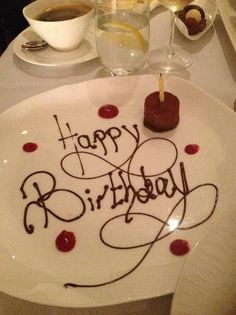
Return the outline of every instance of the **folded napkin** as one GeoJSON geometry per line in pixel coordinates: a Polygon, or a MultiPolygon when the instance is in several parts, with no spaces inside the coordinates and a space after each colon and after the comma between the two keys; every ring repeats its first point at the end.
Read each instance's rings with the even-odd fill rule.
{"type": "Polygon", "coordinates": [[[234,10],[230,10],[229,13],[229,18],[231,22],[236,23],[236,11],[234,10]]]}

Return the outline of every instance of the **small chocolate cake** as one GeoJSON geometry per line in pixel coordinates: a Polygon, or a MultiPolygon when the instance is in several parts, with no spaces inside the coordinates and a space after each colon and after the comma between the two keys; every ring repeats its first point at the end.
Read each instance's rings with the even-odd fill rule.
{"type": "Polygon", "coordinates": [[[174,95],[168,92],[164,92],[164,102],[160,102],[159,97],[159,93],[160,92],[156,91],[147,96],[145,100],[144,109],[144,125],[151,130],[160,132],[167,131],[173,129],[178,125],[179,121],[179,99],[174,95]]]}

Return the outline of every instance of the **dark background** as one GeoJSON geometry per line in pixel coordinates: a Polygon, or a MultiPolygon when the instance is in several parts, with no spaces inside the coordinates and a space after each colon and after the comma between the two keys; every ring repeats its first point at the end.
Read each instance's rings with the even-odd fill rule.
{"type": "Polygon", "coordinates": [[[23,7],[27,5],[30,1],[31,0],[0,0],[0,54],[5,50],[10,42],[24,29],[29,25],[23,16],[22,11],[23,7]]]}

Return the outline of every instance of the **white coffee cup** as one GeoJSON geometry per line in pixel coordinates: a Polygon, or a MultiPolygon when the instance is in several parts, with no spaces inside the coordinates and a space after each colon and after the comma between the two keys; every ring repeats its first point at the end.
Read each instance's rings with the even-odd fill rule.
{"type": "Polygon", "coordinates": [[[67,51],[75,49],[79,46],[85,35],[88,29],[90,24],[93,17],[94,7],[92,0],[36,0],[23,8],[23,14],[26,19],[34,31],[52,47],[59,51],[67,51]],[[39,14],[49,8],[59,7],[59,6],[71,4],[76,5],[81,3],[87,5],[92,8],[88,12],[80,16],[66,20],[58,21],[40,21],[38,18],[39,14]]]}

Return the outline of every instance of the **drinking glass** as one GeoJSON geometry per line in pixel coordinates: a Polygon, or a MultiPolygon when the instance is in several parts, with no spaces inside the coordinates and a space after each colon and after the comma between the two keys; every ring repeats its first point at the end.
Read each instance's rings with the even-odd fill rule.
{"type": "Polygon", "coordinates": [[[175,26],[176,12],[195,0],[159,0],[159,3],[168,8],[171,14],[171,33],[168,47],[160,48],[151,52],[149,56],[149,61],[152,66],[163,72],[168,72],[181,70],[190,66],[192,62],[192,58],[190,54],[179,47],[174,47],[173,43],[174,41],[175,26]]]}
{"type": "Polygon", "coordinates": [[[149,0],[97,0],[96,3],[95,24],[96,44],[98,54],[104,67],[112,76],[133,74],[141,70],[147,61],[149,46],[149,33],[150,27],[149,4],[149,0]]]}

